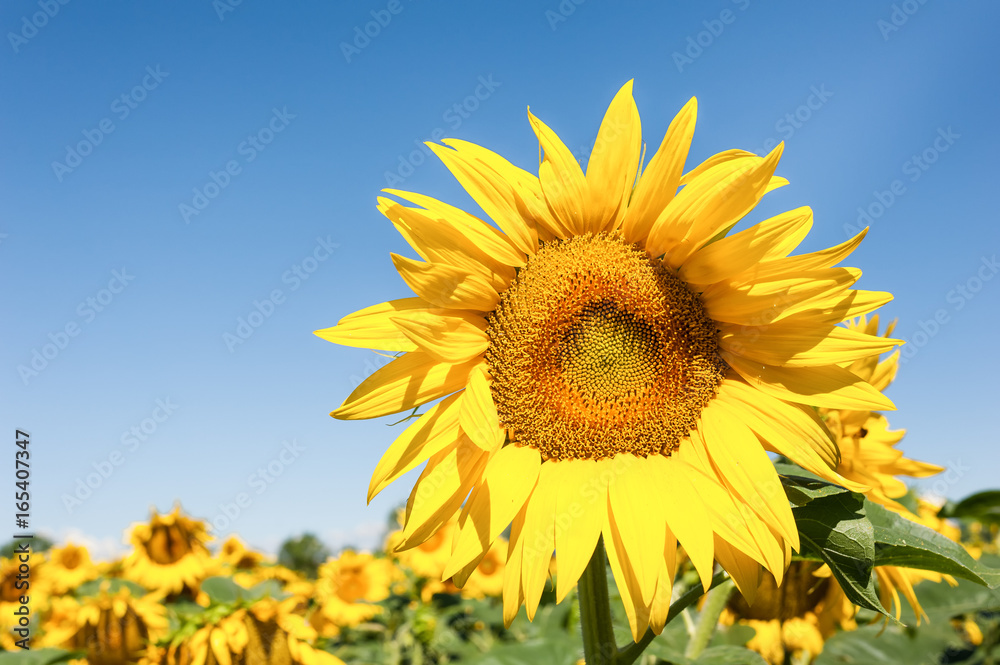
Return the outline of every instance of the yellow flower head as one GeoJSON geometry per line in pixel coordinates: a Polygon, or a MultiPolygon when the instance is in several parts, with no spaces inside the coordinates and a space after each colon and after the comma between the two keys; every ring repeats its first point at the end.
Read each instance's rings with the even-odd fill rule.
{"type": "Polygon", "coordinates": [[[787,570],[783,584],[779,588],[771,576],[765,575],[750,604],[740,594],[733,594],[722,618],[725,624],[737,623],[753,627],[757,634],[745,646],[759,653],[772,665],[781,665],[789,655],[802,663],[808,655],[809,663],[822,652],[824,643],[838,628],[851,629],[856,627],[853,617],[855,609],[831,575],[828,567],[805,561],[795,561],[787,570]]]}
{"type": "Polygon", "coordinates": [[[179,504],[170,514],[160,515],[154,509],[149,523],[134,524],[125,541],[133,546],[135,550],[123,561],[123,576],[157,593],[164,595],[180,592],[186,587],[193,589],[209,574],[212,567],[211,557],[205,544],[210,540],[205,522],[182,516],[179,504]]]}
{"type": "Polygon", "coordinates": [[[401,573],[390,560],[376,557],[368,553],[359,553],[346,549],[337,558],[331,559],[320,566],[316,587],[316,596],[320,605],[319,616],[314,615],[313,621],[325,636],[335,635],[343,627],[355,626],[371,619],[381,612],[381,607],[373,604],[389,597],[393,582],[401,578],[401,573]]]}
{"type": "Polygon", "coordinates": [[[684,173],[697,111],[693,98],[672,122],[658,150],[640,174],[643,141],[630,81],[615,95],[601,125],[585,172],[555,132],[529,112],[528,118],[543,151],[537,177],[474,143],[451,139],[429,146],[495,224],[422,194],[385,190],[415,207],[381,197],[377,204],[422,260],[393,255],[394,266],[416,296],[369,307],[316,334],[335,343],[402,354],[367,379],[331,415],[343,419],[375,418],[437,401],[395,441],[375,469],[368,498],[402,474],[426,462],[407,503],[402,549],[417,547],[458,514],[459,533],[443,577],[469,575],[505,529],[510,528],[503,594],[508,624],[523,602],[531,619],[542,595],[553,550],[560,552],[555,596],[561,600],[578,580],[602,535],[634,636],[664,627],[675,572],[677,543],[683,545],[707,587],[716,560],[732,573],[740,588],[756,587],[762,566],[780,579],[800,539],[768,451],[778,452],[822,477],[856,490],[865,487],[836,474],[837,447],[809,405],[840,409],[892,409],[883,394],[843,366],[893,348],[899,342],[842,327],[842,321],[870,312],[891,299],[890,294],[851,289],[861,271],[835,266],[852,252],[864,234],[830,249],[788,257],[810,229],[813,212],[803,206],[729,235],[767,192],[788,182],[774,175],[783,146],[762,157],[738,149],[720,153],[684,173]]]}
{"type": "Polygon", "coordinates": [[[326,651],[314,648],[311,643],[317,638],[316,632],[305,623],[302,617],[294,613],[297,603],[295,599],[282,602],[271,599],[262,599],[250,607],[238,609],[223,617],[215,619],[200,628],[192,635],[171,645],[166,654],[166,665],[343,665],[342,661],[326,651]]]}
{"type": "Polygon", "coordinates": [[[46,641],[48,645],[87,652],[87,662],[93,665],[125,665],[129,663],[147,663],[156,656],[155,642],[166,636],[168,628],[166,609],[155,596],[136,597],[125,587],[114,593],[103,590],[96,595],[53,606],[53,613],[48,622],[46,641]]]}
{"type": "Polygon", "coordinates": [[[220,549],[218,557],[220,561],[234,569],[242,571],[247,571],[255,569],[263,563],[265,558],[261,553],[248,549],[241,539],[235,535],[231,535],[222,546],[220,549]]]}
{"type": "MultiPolygon", "coordinates": [[[[842,476],[870,487],[865,493],[867,498],[913,521],[929,527],[957,541],[958,530],[940,518],[927,502],[922,503],[918,514],[912,513],[896,500],[906,495],[908,489],[901,476],[916,478],[927,477],[943,471],[943,467],[906,458],[897,446],[905,434],[904,430],[890,430],[885,415],[866,410],[820,408],[820,414],[838,442],[841,457],[836,469],[842,476]]],[[[875,567],[881,601],[886,607],[893,608],[898,619],[902,610],[900,594],[905,597],[916,613],[918,623],[926,616],[912,586],[922,580],[955,582],[952,577],[934,572],[890,566],[875,567]]],[[[852,363],[846,368],[883,391],[897,374],[899,351],[884,359],[876,355],[852,363]]],[[[851,329],[879,336],[879,318],[863,316],[848,324],[851,329]]],[[[882,336],[888,337],[895,326],[895,321],[888,324],[882,336]]]]}
{"type": "Polygon", "coordinates": [[[55,547],[49,550],[46,555],[46,561],[40,572],[51,594],[60,595],[78,587],[85,582],[96,579],[101,575],[98,568],[91,560],[86,547],[68,544],[63,547],[55,547]]]}

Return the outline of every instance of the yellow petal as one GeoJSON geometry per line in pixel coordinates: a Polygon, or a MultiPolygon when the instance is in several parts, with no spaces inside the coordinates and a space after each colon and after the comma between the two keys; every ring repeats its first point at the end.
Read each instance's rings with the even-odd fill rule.
{"type": "Polygon", "coordinates": [[[501,156],[474,144],[457,139],[443,139],[442,142],[458,151],[466,151],[471,156],[488,165],[510,184],[515,198],[514,205],[528,225],[541,224],[539,231],[550,239],[554,235],[558,237],[567,237],[567,233],[555,219],[548,208],[537,176],[515,166],[501,156]]]}
{"type": "Polygon", "coordinates": [[[666,534],[664,552],[660,562],[660,568],[654,600],[651,606],[649,619],[650,627],[655,634],[660,635],[665,625],[671,604],[673,587],[673,581],[676,575],[677,540],[667,527],[666,534]]]}
{"type": "Polygon", "coordinates": [[[442,575],[443,580],[449,578],[475,558],[486,553],[493,542],[508,526],[524,505],[535,486],[542,460],[537,450],[527,446],[508,445],[495,454],[486,466],[483,481],[475,487],[459,518],[460,529],[456,537],[454,549],[442,575]]]}
{"type": "Polygon", "coordinates": [[[522,585],[528,619],[533,620],[544,588],[554,547],[554,523],[556,488],[551,481],[551,464],[541,464],[537,483],[526,505],[526,511],[522,534],[524,541],[522,565],[522,585]]]}
{"type": "Polygon", "coordinates": [[[646,238],[655,220],[676,194],[695,129],[697,113],[697,100],[693,96],[671,122],[658,150],[636,184],[622,226],[622,232],[629,243],[641,242],[646,238]]]}
{"type": "Polygon", "coordinates": [[[499,294],[484,278],[445,264],[436,264],[417,261],[391,253],[394,265],[403,279],[417,295],[438,306],[450,309],[468,309],[486,312],[492,311],[499,301],[499,294]]]}
{"type": "MultiPolygon", "coordinates": [[[[852,289],[844,292],[842,296],[832,300],[828,298],[817,298],[798,303],[787,310],[780,320],[790,324],[799,323],[818,325],[825,324],[832,326],[850,319],[867,314],[892,301],[892,293],[852,289]]],[[[877,362],[877,357],[873,356],[873,367],[877,362]]],[[[875,386],[883,389],[887,386],[875,386]]]]}
{"type": "Polygon", "coordinates": [[[487,164],[471,158],[465,153],[443,146],[429,142],[425,143],[441,160],[475,201],[521,251],[532,256],[536,252],[537,240],[517,209],[515,196],[510,184],[487,164]]]}
{"type": "Polygon", "coordinates": [[[720,477],[749,505],[792,544],[793,549],[799,550],[798,531],[783,487],[772,463],[755,436],[729,409],[725,403],[715,399],[702,412],[704,442],[714,465],[718,468],[720,477]]]}
{"type": "Polygon", "coordinates": [[[464,235],[471,240],[487,254],[505,266],[522,267],[526,261],[525,253],[517,249],[508,237],[482,220],[461,209],[421,194],[386,188],[385,192],[421,206],[425,209],[424,214],[433,218],[451,223],[464,235]]]}
{"type": "Polygon", "coordinates": [[[650,609],[648,604],[642,601],[638,580],[632,568],[609,505],[607,512],[607,520],[604,529],[604,540],[606,553],[625,609],[634,641],[638,641],[648,626],[650,609]]]}
{"type": "Polygon", "coordinates": [[[846,369],[835,366],[824,367],[792,368],[770,366],[746,359],[741,356],[723,351],[719,354],[748,384],[766,393],[787,401],[821,407],[857,410],[895,410],[893,403],[870,385],[846,369]]]}
{"type": "Polygon", "coordinates": [[[420,298],[406,298],[382,303],[360,310],[341,319],[337,326],[315,331],[316,335],[328,341],[346,346],[394,351],[413,351],[417,348],[391,321],[391,317],[410,312],[423,312],[433,307],[430,303],[420,298]]]}
{"type": "Polygon", "coordinates": [[[716,557],[722,567],[729,573],[740,592],[744,597],[748,604],[752,605],[755,599],[758,588],[763,578],[763,572],[760,564],[755,561],[738,549],[732,546],[716,535],[715,548],[716,557]]]}
{"type": "Polygon", "coordinates": [[[474,485],[480,478],[490,456],[464,436],[453,446],[445,449],[431,457],[414,486],[407,503],[406,522],[403,531],[403,539],[396,549],[400,551],[412,548],[424,542],[454,516],[474,485]]]}
{"type": "MultiPolygon", "coordinates": [[[[780,570],[784,566],[780,538],[776,539],[757,515],[727,488],[723,486],[723,482],[709,460],[700,436],[694,431],[691,437],[692,445],[683,445],[674,455],[679,461],[691,465],[689,481],[704,507],[714,531],[725,540],[771,570],[780,570]]],[[[710,579],[711,571],[707,570],[703,582],[710,579]]]]}
{"type": "Polygon", "coordinates": [[[495,402],[494,404],[485,363],[471,372],[461,406],[460,421],[462,429],[469,438],[484,450],[495,451],[503,444],[507,433],[500,425],[495,402]]]}
{"type": "Polygon", "coordinates": [[[523,533],[523,526],[527,507],[526,503],[511,523],[510,537],[507,560],[504,570],[503,589],[502,593],[503,603],[503,616],[505,628],[509,628],[512,622],[524,601],[524,597],[522,581],[522,569],[524,542],[523,533]]]}
{"type": "Polygon", "coordinates": [[[810,229],[813,219],[812,210],[807,207],[801,207],[766,220],[746,230],[712,243],[697,251],[681,268],[681,275],[688,283],[709,284],[725,280],[749,270],[763,259],[768,251],[781,244],[791,245],[802,231],[810,229]]]}
{"type": "Polygon", "coordinates": [[[730,149],[713,155],[702,162],[688,173],[683,174],[680,181],[680,185],[685,186],[689,184],[712,168],[730,162],[750,159],[760,160],[759,156],[751,152],[739,149],[730,149]]]}
{"type": "Polygon", "coordinates": [[[483,361],[476,358],[461,364],[442,363],[429,354],[419,351],[414,351],[397,358],[368,377],[352,392],[341,406],[330,414],[335,418],[349,420],[373,418],[407,410],[464,388],[471,370],[483,361]]]}
{"type": "Polygon", "coordinates": [[[637,586],[642,602],[648,606],[652,603],[664,545],[664,531],[659,525],[665,522],[659,499],[663,485],[663,467],[670,462],[660,455],[651,455],[644,460],[630,455],[620,455],[615,458],[614,470],[609,486],[609,504],[617,531],[624,548],[620,555],[628,559],[629,565],[636,578],[637,586]]]}
{"type": "Polygon", "coordinates": [[[609,231],[618,228],[624,216],[638,168],[642,143],[639,114],[632,96],[633,81],[628,81],[618,92],[612,100],[601,124],[589,159],[585,178],[589,195],[587,207],[591,217],[588,231],[609,231]]]}
{"type": "Polygon", "coordinates": [[[663,467],[664,487],[671,488],[671,495],[688,498],[683,501],[665,501],[663,507],[668,527],[684,548],[695,567],[707,592],[713,573],[714,558],[712,522],[700,496],[692,482],[692,476],[697,472],[689,465],[671,456],[663,467]]]}
{"type": "Polygon", "coordinates": [[[590,560],[605,521],[607,509],[607,487],[612,474],[612,459],[597,460],[565,460],[545,463],[551,465],[550,476],[556,487],[555,547],[559,573],[556,577],[556,601],[561,602],[576,584],[590,560]]]}
{"type": "Polygon", "coordinates": [[[452,363],[461,363],[472,359],[484,353],[489,345],[489,337],[485,334],[486,321],[481,314],[446,316],[424,313],[423,315],[404,317],[394,317],[390,320],[401,332],[421,350],[443,362],[452,363]]]}
{"type": "MultiPolygon", "coordinates": [[[[820,475],[833,473],[840,461],[840,452],[831,435],[812,408],[785,402],[749,386],[740,379],[726,378],[719,390],[719,399],[741,412],[741,418],[755,433],[779,452],[800,466],[820,475]]],[[[834,473],[832,482],[840,483],[843,479],[834,473]]],[[[848,487],[854,491],[864,491],[868,488],[848,487]]]]}
{"type": "Polygon", "coordinates": [[[735,223],[755,206],[763,195],[780,158],[783,145],[779,144],[765,159],[747,158],[729,161],[712,168],[686,185],[670,203],[654,224],[646,244],[647,251],[654,256],[665,254],[667,262],[675,268],[681,266],[693,252],[723,229],[735,223]]]}
{"type": "Polygon", "coordinates": [[[733,283],[746,283],[779,279],[786,275],[790,275],[805,271],[816,270],[832,267],[844,259],[856,249],[867,233],[866,229],[849,240],[830,248],[810,253],[764,261],[757,263],[735,278],[733,283]]]}
{"type": "Polygon", "coordinates": [[[807,367],[821,365],[848,363],[888,351],[901,344],[902,340],[862,334],[840,326],[797,325],[783,322],[766,326],[741,326],[720,322],[719,344],[725,350],[765,364],[788,367],[807,367]]]}
{"type": "Polygon", "coordinates": [[[449,265],[482,278],[498,291],[504,290],[515,278],[515,269],[496,260],[463,234],[461,225],[453,223],[448,219],[436,219],[417,209],[407,207],[380,197],[379,210],[389,219],[404,238],[424,259],[432,263],[449,265]]]}
{"type": "Polygon", "coordinates": [[[579,164],[570,151],[550,128],[532,114],[529,109],[528,116],[544,154],[544,159],[539,168],[539,181],[547,204],[553,216],[559,224],[573,235],[580,235],[586,232],[589,218],[585,209],[587,189],[587,182],[579,164]]]}
{"type": "Polygon", "coordinates": [[[754,326],[767,325],[812,307],[835,307],[849,294],[848,288],[861,277],[861,271],[853,268],[830,268],[821,270],[803,272],[783,279],[754,283],[737,287],[725,282],[713,284],[702,291],[702,298],[708,315],[715,320],[754,326]]]}
{"type": "Polygon", "coordinates": [[[228,646],[225,632],[218,628],[212,628],[210,638],[211,648],[217,662],[221,665],[232,665],[232,658],[228,646]]]}
{"type": "Polygon", "coordinates": [[[405,430],[390,446],[377,464],[369,486],[368,495],[368,503],[385,487],[403,474],[411,470],[448,446],[456,443],[459,436],[459,421],[458,417],[461,393],[457,393],[436,404],[405,430]]]}

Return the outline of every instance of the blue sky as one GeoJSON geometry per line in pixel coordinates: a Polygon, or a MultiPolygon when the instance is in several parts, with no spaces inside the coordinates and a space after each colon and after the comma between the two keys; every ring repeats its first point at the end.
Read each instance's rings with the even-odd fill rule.
{"type": "Polygon", "coordinates": [[[60,539],[87,537],[102,552],[119,547],[124,528],[175,502],[271,551],[284,537],[311,529],[333,545],[373,545],[392,507],[406,498],[411,479],[405,477],[365,507],[367,479],[397,429],[382,422],[337,422],[327,415],[380,360],[370,352],[334,346],[310,334],[360,307],[409,294],[390,264],[390,251],[413,255],[375,207],[375,196],[387,184],[431,195],[457,205],[473,205],[444,167],[420,152],[419,142],[443,133],[490,147],[533,171],[538,147],[526,119],[527,105],[584,157],[607,105],[620,86],[633,77],[646,140],[655,148],[674,113],[693,95],[700,103],[691,161],[734,147],[762,152],[779,139],[787,142],[778,172],[792,184],[768,196],[751,219],[810,204],[817,220],[803,252],[842,242],[860,218],[872,231],[847,263],[864,269],[861,287],[894,292],[884,316],[900,318],[897,334],[910,341],[907,359],[889,393],[899,407],[889,421],[909,431],[901,446],[909,456],[951,467],[947,479],[922,483],[953,498],[996,485],[997,334],[1000,317],[1000,238],[992,196],[996,191],[998,4],[936,1],[806,3],[715,0],[703,3],[432,3],[401,0],[350,3],[76,2],[11,0],[0,8],[3,101],[0,105],[0,308],[0,421],[11,440],[16,427],[32,432],[32,526],[60,539]]]}

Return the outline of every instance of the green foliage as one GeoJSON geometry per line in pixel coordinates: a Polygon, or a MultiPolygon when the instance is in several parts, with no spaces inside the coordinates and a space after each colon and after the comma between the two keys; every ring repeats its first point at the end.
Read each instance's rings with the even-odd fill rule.
{"type": "Polygon", "coordinates": [[[969,496],[957,503],[950,502],[945,505],[941,513],[941,517],[954,518],[961,518],[973,520],[988,524],[1000,524],[1000,490],[991,490],[977,493],[969,496]]]}
{"type": "Polygon", "coordinates": [[[0,665],[52,665],[83,657],[82,653],[53,648],[22,650],[7,652],[0,652],[0,665]]]}
{"type": "Polygon", "coordinates": [[[834,576],[850,600],[859,606],[890,616],[878,599],[873,573],[875,550],[874,529],[865,512],[865,500],[863,496],[817,479],[793,476],[782,477],[800,535],[802,556],[822,561],[829,566],[834,576]]]}
{"type": "Polygon", "coordinates": [[[318,568],[331,554],[330,550],[313,533],[306,533],[296,538],[289,538],[282,543],[278,555],[278,563],[290,569],[300,573],[311,579],[316,579],[318,568]]]}
{"type": "Polygon", "coordinates": [[[123,588],[127,588],[132,596],[141,597],[148,592],[140,585],[130,581],[118,578],[100,578],[81,584],[76,590],[76,595],[81,597],[97,595],[104,591],[110,594],[116,594],[123,588]]]}
{"type": "Polygon", "coordinates": [[[31,552],[38,553],[47,551],[55,544],[50,540],[41,535],[36,535],[29,539],[14,539],[0,547],[0,557],[5,558],[12,558],[17,548],[27,541],[31,552]]]}

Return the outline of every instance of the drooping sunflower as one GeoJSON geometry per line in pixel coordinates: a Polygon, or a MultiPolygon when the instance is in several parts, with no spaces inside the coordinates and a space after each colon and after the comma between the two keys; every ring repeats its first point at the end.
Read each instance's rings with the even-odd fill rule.
{"type": "Polygon", "coordinates": [[[843,321],[874,310],[891,299],[888,293],[853,290],[861,271],[837,266],[860,242],[864,233],[831,249],[788,257],[810,229],[813,214],[805,206],[728,234],[766,193],[788,182],[774,176],[782,145],[763,158],[738,149],[719,153],[684,173],[697,112],[694,98],[674,117],[656,154],[640,173],[641,125],[629,82],[614,97],[599,130],[585,173],[555,132],[528,111],[543,154],[537,177],[480,146],[451,138],[429,146],[497,226],[422,194],[385,190],[418,208],[379,198],[378,206],[423,260],[393,255],[394,267],[416,295],[358,311],[317,335],[332,342],[402,354],[360,384],[332,416],[343,419],[375,418],[438,401],[396,439],[374,471],[369,499],[401,474],[427,462],[408,500],[402,549],[417,547],[458,513],[459,529],[445,574],[462,584],[506,527],[511,528],[504,583],[505,621],[509,624],[523,602],[531,619],[538,605],[553,551],[558,551],[557,599],[562,599],[580,577],[602,535],[636,640],[648,626],[659,632],[667,616],[678,543],[682,544],[707,587],[717,559],[747,595],[757,586],[763,567],[779,580],[799,539],[789,506],[767,453],[774,450],[824,478],[856,490],[865,487],[836,474],[837,447],[809,405],[850,409],[893,409],[881,392],[844,367],[899,343],[840,326],[843,321]]]}
{"type": "Polygon", "coordinates": [[[343,665],[343,661],[328,652],[312,646],[317,634],[294,609],[298,601],[294,599],[282,602],[271,599],[262,599],[249,607],[237,609],[222,617],[216,617],[189,636],[174,642],[167,651],[165,663],[172,665],[343,665]]]}
{"type": "Polygon", "coordinates": [[[189,518],[181,514],[181,509],[178,504],[171,513],[162,515],[152,509],[150,522],[134,524],[125,539],[126,544],[131,544],[135,550],[123,561],[123,577],[137,583],[154,592],[166,595],[180,592],[186,588],[194,591],[214,566],[206,545],[211,539],[204,521],[189,518]]]}
{"type": "Polygon", "coordinates": [[[773,578],[765,575],[752,604],[748,604],[741,594],[732,594],[720,619],[723,624],[730,625],[736,623],[753,627],[756,633],[746,646],[759,653],[772,665],[782,665],[787,661],[799,663],[812,662],[823,650],[825,641],[839,629],[853,630],[857,626],[854,617],[856,609],[844,593],[827,566],[808,561],[793,561],[787,570],[782,585],[777,587],[773,578]]]}
{"type": "Polygon", "coordinates": [[[66,640],[57,646],[87,651],[86,661],[92,665],[126,665],[132,663],[144,664],[159,661],[155,642],[166,636],[169,624],[166,609],[154,594],[143,597],[134,597],[127,587],[112,593],[104,589],[96,595],[74,600],[72,605],[59,608],[62,619],[58,623],[54,621],[48,637],[52,645],[57,636],[66,640]]]}

